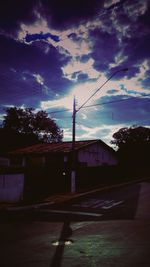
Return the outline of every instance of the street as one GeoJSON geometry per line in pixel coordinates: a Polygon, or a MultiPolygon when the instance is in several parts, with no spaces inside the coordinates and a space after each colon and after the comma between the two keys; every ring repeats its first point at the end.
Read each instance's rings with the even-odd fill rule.
{"type": "Polygon", "coordinates": [[[1,267],[11,266],[54,267],[78,267],[82,266],[89,267],[150,267],[150,259],[149,255],[150,249],[150,181],[143,182],[124,186],[111,188],[103,191],[97,191],[66,202],[52,205],[35,206],[32,210],[15,211],[9,212],[5,218],[2,218],[0,226],[0,235],[1,267]]]}

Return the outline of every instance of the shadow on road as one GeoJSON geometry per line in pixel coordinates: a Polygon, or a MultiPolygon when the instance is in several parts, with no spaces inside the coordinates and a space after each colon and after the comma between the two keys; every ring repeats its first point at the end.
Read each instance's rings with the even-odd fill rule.
{"type": "MultiPolygon", "coordinates": [[[[68,201],[68,202],[55,205],[48,207],[48,206],[38,208],[28,210],[10,211],[4,211],[0,213],[0,224],[3,224],[3,228],[6,229],[6,233],[8,232],[9,226],[13,223],[18,225],[21,224],[23,230],[19,232],[18,236],[21,240],[22,231],[27,231],[28,234],[30,234],[28,226],[34,222],[60,222],[64,224],[61,230],[60,235],[57,240],[52,240],[52,246],[55,246],[54,254],[52,254],[51,262],[48,263],[50,267],[60,267],[62,264],[65,248],[69,243],[74,241],[71,239],[73,232],[69,224],[76,222],[95,221],[124,220],[134,220],[140,199],[141,188],[141,184],[132,185],[120,188],[115,188],[112,190],[107,190],[104,192],[99,192],[68,201]],[[107,203],[114,203],[116,202],[111,202],[112,200],[122,204],[116,205],[110,207],[105,205],[105,207],[101,205],[102,201],[106,204],[107,201],[111,201],[107,203]],[[56,211],[57,209],[60,211],[67,211],[67,213],[51,212],[50,209],[56,211]],[[68,213],[71,209],[72,213],[68,213]],[[96,216],[97,213],[101,216],[96,216]]],[[[5,234],[3,239],[6,244],[6,237],[8,242],[10,238],[8,234],[7,235],[5,234]]],[[[13,237],[14,244],[18,242],[15,234],[13,237]]],[[[40,231],[45,232],[44,228],[40,231]]],[[[37,234],[38,236],[39,232],[38,230],[37,234]]]]}
{"type": "Polygon", "coordinates": [[[69,239],[72,234],[72,230],[70,226],[70,222],[68,221],[64,221],[63,227],[59,238],[58,240],[54,240],[53,243],[54,244],[57,246],[56,249],[55,253],[51,262],[50,267],[60,267],[61,265],[62,260],[65,246],[70,240],[70,242],[73,241],[69,239]]]}

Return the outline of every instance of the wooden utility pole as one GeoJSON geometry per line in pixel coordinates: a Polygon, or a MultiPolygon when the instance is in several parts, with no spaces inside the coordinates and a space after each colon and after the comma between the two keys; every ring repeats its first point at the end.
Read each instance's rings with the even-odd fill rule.
{"type": "Polygon", "coordinates": [[[94,93],[77,109],[76,108],[76,101],[74,96],[73,105],[73,112],[72,119],[73,117],[72,126],[72,161],[71,178],[71,193],[75,193],[76,191],[76,157],[75,140],[75,131],[76,117],[76,113],[85,106],[90,99],[100,90],[104,87],[107,82],[112,79],[112,77],[116,75],[118,73],[124,71],[128,71],[128,68],[124,68],[119,70],[118,70],[111,75],[94,93]]]}
{"type": "Polygon", "coordinates": [[[71,193],[75,193],[76,191],[76,168],[75,164],[76,166],[75,158],[76,160],[75,141],[75,132],[76,116],[76,101],[74,96],[73,105],[73,114],[72,119],[73,117],[72,126],[72,163],[71,178],[71,193]]]}

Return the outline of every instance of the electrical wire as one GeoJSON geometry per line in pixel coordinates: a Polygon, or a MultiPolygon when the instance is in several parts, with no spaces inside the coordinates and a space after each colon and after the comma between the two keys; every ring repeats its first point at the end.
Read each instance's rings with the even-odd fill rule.
{"type": "MultiPolygon", "coordinates": [[[[142,98],[143,99],[145,99],[145,97],[148,96],[150,97],[150,94],[146,94],[146,95],[136,98],[137,97],[131,97],[119,100],[117,100],[105,102],[94,104],[82,107],[79,109],[84,109],[93,107],[98,106],[106,105],[115,103],[124,102],[130,100],[138,100],[142,98]]],[[[69,109],[66,109],[62,110],[58,110],[50,112],[46,112],[49,114],[58,113],[69,111],[69,109]]],[[[148,97],[148,99],[146,98],[148,100],[150,100],[148,97]]]]}

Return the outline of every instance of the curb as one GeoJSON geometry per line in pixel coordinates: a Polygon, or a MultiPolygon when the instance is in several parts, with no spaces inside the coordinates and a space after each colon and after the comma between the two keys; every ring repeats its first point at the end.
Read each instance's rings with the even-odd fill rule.
{"type": "Polygon", "coordinates": [[[55,200],[46,201],[42,201],[42,203],[31,204],[29,205],[19,206],[7,207],[3,207],[0,211],[12,211],[29,210],[36,209],[36,208],[48,205],[51,205],[59,203],[63,203],[69,201],[69,200],[84,196],[92,194],[96,192],[99,192],[107,190],[114,188],[126,186],[140,182],[145,182],[148,180],[150,180],[150,178],[143,178],[139,179],[122,183],[116,184],[111,185],[102,187],[103,188],[98,188],[81,193],[73,194],[68,195],[68,194],[64,195],[57,195],[58,197],[58,200],[54,194],[54,198],[55,200]],[[63,197],[66,196],[65,198],[63,197]],[[62,196],[62,198],[60,197],[62,196]]]}

